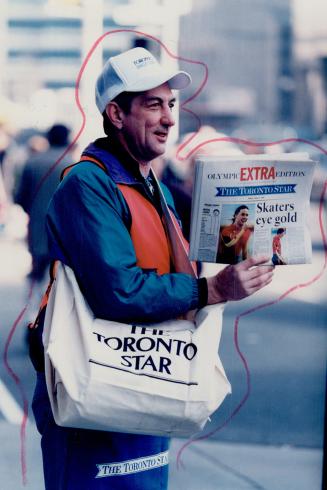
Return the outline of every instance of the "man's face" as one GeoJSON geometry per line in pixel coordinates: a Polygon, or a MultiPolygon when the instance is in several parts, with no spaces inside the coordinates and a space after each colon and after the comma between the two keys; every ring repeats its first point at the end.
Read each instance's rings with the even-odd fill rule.
{"type": "Polygon", "coordinates": [[[234,223],[239,226],[243,226],[248,220],[249,213],[247,209],[241,209],[235,217],[235,221],[234,223]]]}
{"type": "Polygon", "coordinates": [[[166,148],[166,144],[170,128],[175,124],[172,112],[175,103],[175,99],[167,83],[158,87],[142,93],[134,98],[132,102],[130,112],[123,115],[123,125],[120,133],[122,143],[139,163],[145,164],[164,153],[166,148]]]}

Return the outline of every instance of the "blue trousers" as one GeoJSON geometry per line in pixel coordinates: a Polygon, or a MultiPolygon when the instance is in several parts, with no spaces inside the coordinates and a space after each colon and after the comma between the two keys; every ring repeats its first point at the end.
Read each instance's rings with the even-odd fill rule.
{"type": "Polygon", "coordinates": [[[45,484],[45,490],[166,490],[168,482],[168,458],[169,438],[163,437],[96,431],[59,427],[54,421],[47,392],[44,373],[37,373],[37,381],[32,406],[38,430],[41,435],[41,443],[45,484]]]}

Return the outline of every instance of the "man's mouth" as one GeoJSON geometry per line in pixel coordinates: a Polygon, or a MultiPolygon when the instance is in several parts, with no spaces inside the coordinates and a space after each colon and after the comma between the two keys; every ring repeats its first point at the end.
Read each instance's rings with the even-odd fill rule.
{"type": "Polygon", "coordinates": [[[157,136],[159,140],[166,141],[166,140],[168,136],[168,132],[164,131],[156,131],[154,134],[157,136]]]}

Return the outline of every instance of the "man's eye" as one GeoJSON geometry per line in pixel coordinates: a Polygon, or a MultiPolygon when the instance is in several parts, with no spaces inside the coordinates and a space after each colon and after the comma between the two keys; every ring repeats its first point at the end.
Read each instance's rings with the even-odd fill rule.
{"type": "Polygon", "coordinates": [[[172,110],[175,106],[175,104],[174,103],[170,103],[169,106],[170,109],[172,110]]]}

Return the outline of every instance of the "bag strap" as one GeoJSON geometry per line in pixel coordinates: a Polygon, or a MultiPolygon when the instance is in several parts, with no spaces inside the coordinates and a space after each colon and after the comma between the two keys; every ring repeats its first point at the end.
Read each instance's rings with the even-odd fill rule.
{"type": "Polygon", "coordinates": [[[43,310],[44,310],[47,305],[51,289],[54,281],[55,281],[56,273],[59,262],[58,260],[51,262],[49,271],[50,279],[47,288],[43,296],[42,297],[38,312],[36,317],[34,321],[29,323],[28,326],[29,329],[34,329],[38,327],[43,310]]]}
{"type": "Polygon", "coordinates": [[[60,181],[62,181],[67,174],[76,166],[80,164],[83,161],[90,161],[98,166],[104,171],[108,174],[106,166],[99,160],[93,157],[90,157],[85,155],[81,157],[79,161],[70,165],[63,169],[60,176],[60,181]]]}
{"type": "Polygon", "coordinates": [[[196,270],[189,258],[187,250],[178,230],[175,222],[172,218],[170,209],[169,208],[165,197],[158,180],[153,170],[151,170],[153,177],[159,191],[160,201],[163,213],[165,223],[165,227],[168,235],[171,254],[176,272],[181,272],[189,274],[196,278],[196,270]]]}

